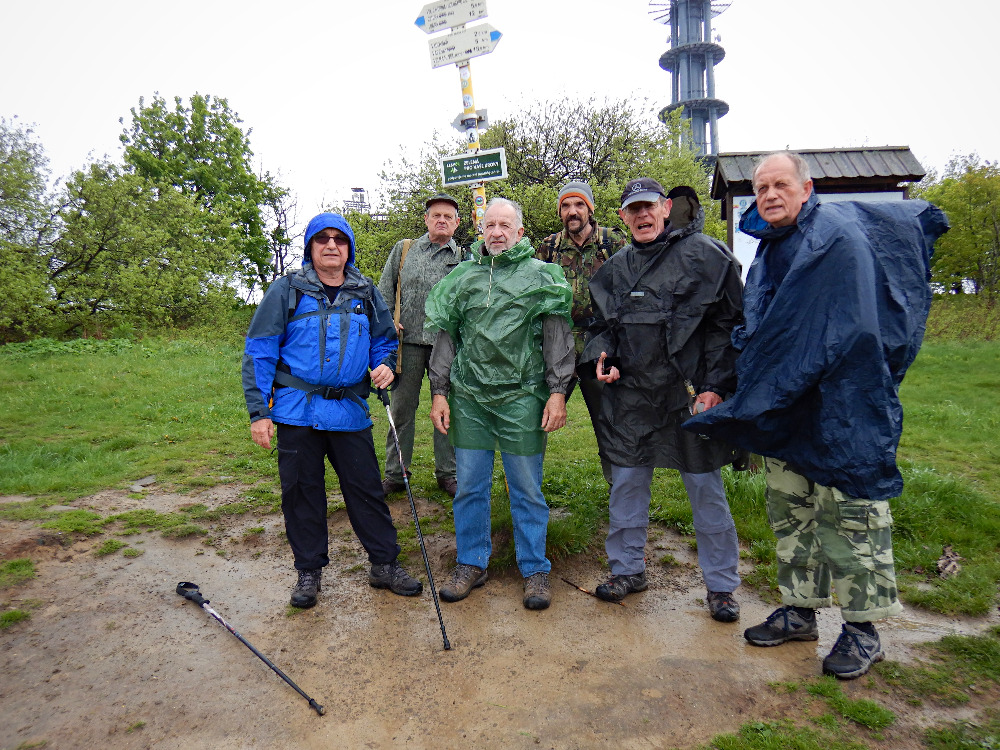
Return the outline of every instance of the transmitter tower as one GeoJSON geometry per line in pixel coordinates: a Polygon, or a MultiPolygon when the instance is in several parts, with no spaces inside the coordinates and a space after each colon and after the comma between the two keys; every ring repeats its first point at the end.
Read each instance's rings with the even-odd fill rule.
{"type": "Polygon", "coordinates": [[[718,120],[729,112],[729,104],[716,97],[714,68],[726,56],[717,34],[713,40],[711,24],[712,19],[726,10],[732,3],[716,0],[652,0],[649,13],[655,20],[670,27],[670,47],[658,60],[662,69],[671,73],[671,103],[660,111],[660,119],[681,107],[685,119],[690,121],[694,141],[702,156],[713,158],[719,152],[718,131],[718,120]]]}

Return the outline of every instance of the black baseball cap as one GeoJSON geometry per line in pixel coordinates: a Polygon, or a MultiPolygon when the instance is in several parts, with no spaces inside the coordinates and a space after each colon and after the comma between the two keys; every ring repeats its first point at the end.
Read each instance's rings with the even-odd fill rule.
{"type": "Polygon", "coordinates": [[[442,193],[437,193],[425,201],[425,208],[428,210],[433,203],[441,202],[445,202],[449,203],[455,207],[456,211],[461,210],[457,200],[448,194],[442,193]]]}
{"type": "Polygon", "coordinates": [[[660,183],[653,179],[649,178],[639,178],[631,180],[627,183],[623,192],[621,200],[621,209],[635,202],[655,202],[662,198],[666,198],[666,194],[660,183]]]}

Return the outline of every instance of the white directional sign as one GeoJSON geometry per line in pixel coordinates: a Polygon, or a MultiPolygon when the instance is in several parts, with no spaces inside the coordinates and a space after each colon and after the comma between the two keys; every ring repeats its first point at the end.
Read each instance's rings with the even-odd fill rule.
{"type": "Polygon", "coordinates": [[[501,33],[488,24],[484,24],[477,26],[469,27],[441,36],[429,39],[429,46],[432,68],[436,68],[487,54],[493,51],[501,37],[501,33]]]}
{"type": "Polygon", "coordinates": [[[415,23],[423,32],[430,34],[451,27],[459,26],[477,20],[487,17],[486,0],[441,0],[424,5],[415,23]]]}

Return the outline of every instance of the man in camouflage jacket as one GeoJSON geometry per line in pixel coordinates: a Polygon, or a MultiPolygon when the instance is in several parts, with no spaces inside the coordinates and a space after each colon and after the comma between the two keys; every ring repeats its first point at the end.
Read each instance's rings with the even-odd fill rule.
{"type": "MultiPolygon", "coordinates": [[[[593,319],[593,311],[589,287],[590,279],[608,258],[628,243],[627,237],[615,228],[599,227],[593,216],[594,210],[593,192],[587,182],[571,181],[560,189],[557,204],[559,216],[563,224],[563,230],[544,239],[535,254],[538,259],[560,265],[573,291],[572,311],[573,331],[577,366],[584,347],[587,330],[593,319]]],[[[578,375],[571,384],[566,398],[572,393],[573,387],[577,381],[593,423],[600,409],[602,383],[593,378],[580,379],[578,375]]],[[[610,464],[602,458],[602,469],[609,486],[611,482],[610,464]]]]}

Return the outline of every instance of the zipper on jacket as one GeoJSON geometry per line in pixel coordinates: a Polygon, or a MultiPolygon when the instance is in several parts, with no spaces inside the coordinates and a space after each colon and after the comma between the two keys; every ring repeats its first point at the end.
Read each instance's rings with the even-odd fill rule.
{"type": "Polygon", "coordinates": [[[488,289],[487,309],[489,309],[491,301],[492,282],[493,274],[494,261],[497,256],[491,256],[490,271],[490,275],[488,289]]]}

